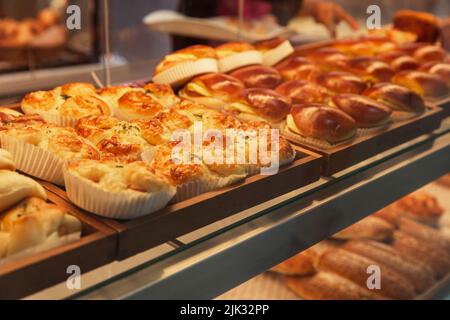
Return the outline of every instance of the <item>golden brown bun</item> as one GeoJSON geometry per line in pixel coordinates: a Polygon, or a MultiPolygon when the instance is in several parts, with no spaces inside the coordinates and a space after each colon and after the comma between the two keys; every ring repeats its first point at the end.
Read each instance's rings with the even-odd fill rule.
{"type": "Polygon", "coordinates": [[[330,91],[334,93],[349,93],[360,94],[368,87],[364,80],[357,76],[353,74],[346,72],[336,71],[332,71],[334,72],[325,73],[318,76],[316,82],[320,85],[324,86],[330,91]]]}
{"type": "Polygon", "coordinates": [[[268,67],[262,66],[250,66],[248,67],[240,68],[230,73],[230,75],[242,81],[247,88],[261,88],[272,89],[279,85],[283,81],[281,76],[276,69],[268,67]]]}
{"type": "Polygon", "coordinates": [[[363,127],[365,128],[378,126],[387,123],[389,120],[392,112],[390,108],[376,101],[360,95],[352,94],[340,94],[332,97],[333,104],[343,111],[350,115],[356,122],[359,127],[363,127]]]}
{"type": "Polygon", "coordinates": [[[440,98],[444,97],[448,95],[450,91],[449,87],[446,82],[442,80],[439,76],[432,74],[419,71],[403,71],[393,76],[392,82],[406,87],[414,91],[420,95],[431,98],[440,98]]]}
{"type": "Polygon", "coordinates": [[[263,40],[253,43],[253,45],[256,49],[264,52],[275,48],[281,44],[286,40],[280,37],[274,37],[274,38],[263,40]]]}
{"type": "Polygon", "coordinates": [[[315,270],[313,265],[313,261],[311,257],[308,253],[302,252],[286,260],[272,268],[271,271],[286,275],[299,276],[312,274],[315,270]]]}
{"type": "Polygon", "coordinates": [[[377,56],[380,59],[390,64],[393,69],[397,72],[405,70],[416,70],[420,67],[420,63],[414,58],[401,51],[390,51],[377,56]]]}
{"type": "Polygon", "coordinates": [[[413,57],[422,63],[433,62],[441,62],[445,59],[446,53],[441,47],[434,45],[429,45],[421,47],[414,51],[413,57]]]}
{"type": "Polygon", "coordinates": [[[369,98],[384,104],[394,110],[404,111],[408,112],[421,113],[425,111],[426,109],[425,103],[422,97],[415,92],[405,87],[390,83],[379,83],[365,90],[363,94],[369,98]]]}
{"type": "Polygon", "coordinates": [[[350,116],[338,109],[321,105],[309,105],[305,106],[293,106],[291,110],[291,114],[298,130],[304,136],[327,141],[331,143],[335,143],[347,140],[353,137],[356,132],[356,123],[350,116]]]}
{"type": "Polygon", "coordinates": [[[308,277],[289,277],[287,280],[288,287],[296,294],[300,297],[307,300],[363,300],[388,299],[385,297],[358,285],[336,274],[322,271],[308,277]]]}
{"type": "Polygon", "coordinates": [[[406,217],[401,217],[399,220],[399,230],[424,242],[435,248],[439,248],[450,253],[450,239],[446,237],[441,233],[437,230],[431,227],[418,222],[406,217]]]}
{"type": "Polygon", "coordinates": [[[344,69],[348,67],[349,58],[346,55],[334,48],[326,47],[327,48],[322,48],[315,51],[307,55],[308,60],[312,61],[313,63],[317,65],[325,71],[340,70],[344,69]]]}
{"type": "Polygon", "coordinates": [[[422,240],[409,235],[401,231],[394,231],[392,246],[403,255],[405,255],[412,259],[422,262],[429,266],[438,277],[440,277],[448,273],[450,269],[450,257],[448,252],[439,248],[433,246],[422,240]]]}
{"type": "Polygon", "coordinates": [[[382,240],[390,239],[395,228],[390,224],[382,219],[372,216],[368,216],[333,235],[332,238],[344,240],[361,239],[366,239],[384,241],[382,240]]]}
{"type": "Polygon", "coordinates": [[[312,64],[310,61],[303,57],[293,57],[291,58],[285,59],[273,67],[277,69],[280,74],[283,78],[285,80],[291,80],[296,79],[297,70],[305,67],[306,66],[310,67],[312,64]]]}
{"type": "Polygon", "coordinates": [[[393,69],[388,64],[383,61],[373,57],[365,56],[361,56],[352,59],[348,61],[348,70],[353,73],[359,75],[368,81],[372,83],[383,82],[390,81],[395,73],[393,69]]]}
{"type": "Polygon", "coordinates": [[[396,12],[394,19],[393,24],[395,28],[404,31],[411,32],[417,35],[417,41],[422,41],[426,42],[433,43],[439,38],[440,32],[440,24],[439,19],[431,14],[425,12],[421,12],[409,10],[401,10],[396,12]]]}
{"type": "Polygon", "coordinates": [[[441,40],[442,46],[445,50],[450,51],[450,18],[447,18],[442,21],[441,32],[441,40]]]}
{"type": "Polygon", "coordinates": [[[234,41],[232,42],[228,42],[218,46],[215,48],[219,59],[227,56],[230,55],[242,52],[256,50],[256,48],[250,44],[245,42],[238,41],[234,41]]]}
{"type": "Polygon", "coordinates": [[[17,110],[5,107],[0,107],[0,113],[4,113],[13,116],[18,117],[23,116],[23,114],[17,110]]]}
{"type": "Polygon", "coordinates": [[[180,90],[179,95],[183,98],[198,102],[214,108],[216,106],[222,107],[239,99],[240,96],[245,88],[244,84],[238,79],[229,75],[221,73],[212,73],[200,76],[193,79],[180,90]]]}
{"type": "Polygon", "coordinates": [[[50,204],[39,198],[32,197],[24,200],[0,216],[1,226],[1,231],[9,234],[6,256],[11,255],[32,247],[43,243],[50,237],[58,237],[77,232],[81,232],[81,222],[76,218],[67,214],[54,205],[50,204]]]}
{"type": "Polygon", "coordinates": [[[318,266],[317,266],[320,271],[325,271],[334,273],[346,278],[363,287],[367,287],[367,282],[369,275],[367,272],[368,267],[374,265],[379,266],[381,273],[381,289],[375,289],[372,291],[394,299],[411,299],[415,296],[415,291],[413,286],[407,279],[390,268],[384,265],[367,258],[358,255],[342,249],[338,249],[326,252],[319,260],[318,266]]]}
{"type": "Polygon", "coordinates": [[[316,84],[307,81],[301,80],[291,80],[284,82],[275,89],[279,93],[286,96],[291,98],[293,104],[310,104],[312,103],[327,104],[329,100],[329,95],[326,88],[316,84]]]}
{"type": "Polygon", "coordinates": [[[191,61],[195,61],[200,59],[207,58],[217,59],[217,55],[215,49],[211,47],[203,45],[193,45],[174,52],[166,56],[156,67],[154,72],[154,76],[172,67],[181,62],[191,61]]]}
{"type": "Polygon", "coordinates": [[[403,276],[409,280],[411,284],[413,284],[418,293],[422,292],[431,287],[434,281],[434,275],[432,270],[424,264],[421,264],[402,255],[392,247],[386,244],[380,242],[369,240],[353,240],[345,243],[341,248],[372,260],[376,262],[385,265],[403,276]]]}
{"type": "Polygon", "coordinates": [[[423,71],[433,74],[437,75],[438,76],[443,80],[450,86],[450,63],[432,62],[425,64],[421,66],[420,70],[423,71]]]}
{"type": "Polygon", "coordinates": [[[256,88],[247,89],[243,92],[242,97],[245,102],[252,108],[254,112],[271,122],[279,122],[285,119],[290,110],[291,106],[291,102],[289,98],[285,97],[273,90],[268,89],[256,88]]]}
{"type": "Polygon", "coordinates": [[[333,46],[336,49],[349,56],[357,57],[360,56],[376,56],[381,53],[391,51],[396,48],[396,43],[392,39],[388,38],[389,34],[383,35],[372,35],[373,30],[369,31],[369,35],[362,38],[354,39],[345,39],[337,40],[333,46]]]}

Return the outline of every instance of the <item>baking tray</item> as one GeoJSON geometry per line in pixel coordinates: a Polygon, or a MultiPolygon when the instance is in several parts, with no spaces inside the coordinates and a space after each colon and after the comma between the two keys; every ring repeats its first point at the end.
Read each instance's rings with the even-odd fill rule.
{"type": "MultiPolygon", "coordinates": [[[[322,157],[315,153],[300,147],[294,147],[297,154],[294,162],[281,168],[276,175],[255,175],[247,178],[242,182],[217,190],[205,193],[178,203],[170,205],[158,211],[137,219],[123,221],[98,217],[103,222],[118,232],[118,242],[117,259],[122,260],[133,255],[161,244],[252,207],[318,180],[320,176],[322,157]]],[[[69,202],[66,193],[62,188],[49,184],[49,190],[69,202]]]]}
{"type": "Polygon", "coordinates": [[[391,148],[406,142],[419,136],[431,132],[440,127],[443,110],[438,107],[429,107],[426,112],[414,118],[392,124],[384,130],[366,134],[344,143],[325,149],[319,147],[293,141],[292,143],[299,145],[323,156],[323,162],[322,175],[329,176],[391,148]]]}
{"type": "MultiPolygon", "coordinates": [[[[66,281],[70,275],[67,271],[68,266],[73,265],[79,266],[82,274],[101,266],[114,261],[116,255],[117,239],[117,234],[115,230],[52,193],[48,191],[48,201],[57,205],[79,219],[82,223],[82,234],[80,239],[33,255],[0,264],[0,299],[16,299],[21,298],[59,283],[66,281]]],[[[47,189],[52,189],[52,184],[34,179],[39,182],[47,189]]]]}

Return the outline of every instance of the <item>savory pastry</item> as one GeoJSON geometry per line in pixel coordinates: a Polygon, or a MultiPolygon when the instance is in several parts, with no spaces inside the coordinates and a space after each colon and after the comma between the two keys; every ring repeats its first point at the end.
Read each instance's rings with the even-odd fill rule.
{"type": "Polygon", "coordinates": [[[431,62],[425,64],[421,66],[420,70],[423,71],[433,74],[437,75],[438,76],[450,86],[450,63],[431,62]]]}
{"type": "Polygon", "coordinates": [[[281,263],[270,269],[270,271],[285,275],[297,276],[301,276],[313,274],[315,271],[312,258],[305,252],[301,252],[286,260],[281,263]]]}
{"type": "Polygon", "coordinates": [[[0,170],[9,170],[14,171],[15,169],[15,165],[12,154],[6,150],[2,149],[0,149],[0,170]]]}
{"type": "Polygon", "coordinates": [[[7,257],[33,247],[44,244],[48,241],[53,241],[64,236],[74,234],[81,234],[81,223],[78,219],[62,210],[56,206],[48,203],[43,199],[35,197],[30,197],[22,201],[12,208],[0,214],[0,234],[5,235],[0,252],[0,259],[7,257]]]}
{"type": "Polygon", "coordinates": [[[198,75],[211,72],[218,72],[217,55],[215,49],[204,45],[194,45],[174,52],[168,55],[156,66],[152,80],[156,83],[172,85],[179,85],[198,75]]]}
{"type": "Polygon", "coordinates": [[[45,200],[47,199],[47,195],[43,187],[38,183],[32,179],[18,173],[14,171],[4,170],[0,170],[0,212],[8,208],[24,199],[28,197],[38,197],[45,200]]]}
{"type": "Polygon", "coordinates": [[[431,287],[434,282],[434,275],[432,270],[426,265],[410,259],[406,256],[402,256],[399,252],[389,245],[377,241],[367,240],[351,240],[342,245],[342,249],[349,251],[372,260],[376,262],[385,265],[403,276],[413,284],[416,292],[420,293],[431,287]]]}
{"type": "Polygon", "coordinates": [[[397,251],[411,259],[423,262],[433,270],[437,277],[440,277],[448,273],[450,266],[450,256],[448,252],[439,248],[435,247],[424,241],[401,231],[395,231],[393,235],[393,240],[392,245],[397,251]]]}
{"type": "Polygon", "coordinates": [[[388,298],[378,293],[377,290],[368,290],[365,286],[361,286],[335,273],[321,271],[311,276],[301,277],[291,277],[287,278],[287,285],[292,291],[303,299],[312,300],[371,300],[388,299],[388,298]]]}
{"type": "Polygon", "coordinates": [[[263,88],[272,89],[279,85],[283,81],[281,76],[276,69],[268,67],[262,66],[250,66],[234,70],[230,75],[238,79],[243,82],[246,88],[263,88]]]}
{"type": "MultiPolygon", "coordinates": [[[[403,71],[406,70],[416,70],[420,67],[420,63],[414,58],[408,55],[405,55],[401,53],[399,53],[399,55],[395,58],[393,58],[390,62],[391,67],[397,72],[403,71]]],[[[386,60],[388,59],[387,57],[386,60]]]]}
{"type": "Polygon", "coordinates": [[[365,56],[359,56],[348,61],[348,70],[353,73],[360,76],[365,80],[370,83],[387,82],[394,76],[395,72],[387,63],[383,61],[373,57],[365,56]]]}
{"type": "Polygon", "coordinates": [[[27,94],[22,101],[21,106],[25,114],[38,114],[44,118],[48,122],[64,126],[74,126],[76,120],[84,116],[97,115],[112,115],[110,107],[98,95],[94,86],[88,83],[69,83],[49,91],[38,91],[27,94]]]}
{"type": "Polygon", "coordinates": [[[428,46],[423,46],[414,51],[413,57],[422,63],[433,62],[442,62],[446,55],[446,51],[439,46],[433,45],[426,45],[428,46]]]}
{"type": "Polygon", "coordinates": [[[284,82],[274,90],[279,93],[290,98],[293,104],[309,104],[314,103],[323,104],[327,104],[330,98],[327,89],[319,85],[315,84],[311,82],[300,80],[291,80],[284,82]]]}
{"type": "Polygon", "coordinates": [[[226,109],[236,111],[239,119],[244,120],[266,121],[275,127],[283,121],[290,110],[291,106],[291,102],[289,98],[282,95],[273,90],[258,88],[254,88],[250,89],[243,90],[241,97],[238,101],[231,104],[226,109]]]}
{"type": "Polygon", "coordinates": [[[382,241],[391,238],[394,228],[391,224],[382,219],[378,218],[374,216],[368,216],[333,235],[332,238],[343,240],[365,239],[382,241]]]}
{"type": "Polygon", "coordinates": [[[360,95],[352,94],[341,94],[333,96],[332,100],[332,104],[349,115],[355,120],[358,127],[363,128],[368,128],[380,126],[388,123],[391,119],[390,117],[392,112],[390,108],[376,101],[360,95]]]}
{"type": "Polygon", "coordinates": [[[317,50],[307,55],[308,60],[319,66],[319,67],[325,71],[344,70],[348,67],[349,58],[344,54],[338,50],[334,48],[329,47],[325,47],[317,50]]]}
{"type": "Polygon", "coordinates": [[[403,71],[393,76],[392,82],[406,87],[424,97],[437,99],[445,97],[450,93],[450,89],[446,82],[436,75],[419,71],[403,71]]]}
{"type": "Polygon", "coordinates": [[[367,87],[367,85],[363,79],[353,74],[347,72],[337,71],[333,71],[331,72],[325,73],[318,76],[316,80],[316,83],[326,88],[332,93],[338,94],[341,93],[348,93],[361,94],[367,87]]]}
{"type": "Polygon", "coordinates": [[[245,88],[244,84],[238,79],[222,73],[212,73],[200,76],[193,79],[188,83],[178,92],[181,98],[193,101],[202,104],[211,108],[220,110],[224,108],[229,104],[239,99],[242,92],[245,88]]]}
{"type": "Polygon", "coordinates": [[[406,278],[389,267],[381,263],[378,263],[370,259],[342,249],[338,249],[334,250],[331,250],[323,254],[320,258],[317,267],[321,271],[332,272],[350,280],[363,287],[367,287],[367,283],[368,277],[367,268],[373,265],[377,265],[380,269],[382,280],[380,289],[374,289],[373,291],[389,298],[396,299],[412,299],[415,295],[415,291],[414,287],[406,278]]]}
{"type": "Polygon", "coordinates": [[[267,66],[272,66],[276,64],[287,57],[294,52],[294,49],[288,40],[285,40],[278,37],[273,39],[265,40],[254,43],[254,47],[262,53],[263,57],[263,64],[267,66]]]}
{"type": "Polygon", "coordinates": [[[65,127],[60,127],[46,123],[29,121],[27,125],[20,121],[29,118],[25,116],[25,119],[17,118],[0,128],[0,137],[3,148],[11,152],[18,169],[33,176],[62,185],[64,183],[62,175],[62,167],[65,161],[76,159],[98,159],[100,156],[99,152],[93,147],[85,142],[78,136],[73,128],[65,127]]]}
{"type": "Polygon", "coordinates": [[[417,35],[417,41],[423,42],[434,43],[438,38],[440,34],[440,23],[438,18],[433,15],[429,13],[409,10],[400,10],[395,13],[393,24],[394,28],[403,31],[411,32],[417,35]]]}
{"type": "Polygon", "coordinates": [[[216,47],[216,51],[218,59],[218,63],[219,71],[224,73],[242,67],[250,65],[259,64],[263,64],[263,55],[256,48],[249,44],[245,42],[229,42],[216,47]]]}
{"type": "Polygon", "coordinates": [[[399,230],[424,242],[434,247],[439,248],[450,253],[450,239],[441,234],[438,230],[409,218],[405,217],[400,217],[399,222],[399,230]]]}
{"type": "Polygon", "coordinates": [[[373,37],[381,39],[388,39],[394,43],[394,44],[413,43],[417,41],[417,35],[413,33],[405,31],[402,31],[391,26],[388,26],[377,29],[372,29],[368,30],[369,37],[373,37]]]}
{"type": "Polygon", "coordinates": [[[385,105],[392,109],[393,113],[393,118],[403,118],[409,114],[414,114],[412,115],[423,113],[426,109],[425,103],[422,97],[415,92],[405,87],[390,83],[379,83],[365,90],[363,94],[369,98],[385,105]]]}
{"type": "Polygon", "coordinates": [[[355,136],[356,132],[356,123],[350,116],[338,109],[321,105],[311,104],[304,106],[293,106],[289,114],[286,119],[286,127],[283,131],[302,137],[316,139],[327,143],[332,144],[348,140],[355,136]]]}
{"type": "Polygon", "coordinates": [[[296,79],[313,80],[319,74],[321,73],[321,70],[304,57],[291,57],[293,58],[288,58],[275,65],[274,68],[277,69],[280,74],[284,80],[292,80],[296,79]]]}
{"type": "Polygon", "coordinates": [[[149,83],[142,87],[129,87],[125,86],[109,87],[101,89],[100,94],[102,98],[110,104],[114,111],[114,116],[122,120],[130,121],[136,119],[147,119],[152,117],[163,110],[167,109],[179,102],[179,98],[174,93],[171,87],[167,85],[153,83],[149,83]]]}
{"type": "Polygon", "coordinates": [[[221,166],[213,163],[204,163],[203,154],[197,154],[190,143],[185,145],[183,141],[171,141],[156,147],[153,153],[154,155],[149,166],[154,170],[157,175],[162,177],[178,189],[174,200],[177,202],[193,197],[205,192],[229,185],[237,181],[244,179],[246,174],[244,165],[229,165],[225,164],[221,166]],[[208,168],[208,164],[213,166],[208,168]]]}
{"type": "Polygon", "coordinates": [[[64,169],[64,173],[67,195],[70,200],[78,206],[86,210],[106,217],[120,219],[131,219],[151,213],[164,207],[175,194],[175,188],[164,178],[156,174],[150,166],[140,161],[124,163],[108,160],[97,161],[93,160],[82,160],[69,163],[64,169]]]}

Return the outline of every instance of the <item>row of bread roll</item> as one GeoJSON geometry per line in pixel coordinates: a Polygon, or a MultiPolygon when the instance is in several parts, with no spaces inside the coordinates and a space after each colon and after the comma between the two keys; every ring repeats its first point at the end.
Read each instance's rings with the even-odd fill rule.
{"type": "Polygon", "coordinates": [[[65,236],[74,235],[79,238],[81,230],[81,224],[79,220],[65,212],[56,206],[46,202],[47,196],[46,192],[42,186],[32,179],[14,171],[15,167],[13,160],[13,156],[6,150],[0,148],[0,259],[8,258],[14,255],[25,252],[32,253],[39,249],[44,249],[46,245],[61,243],[65,236]]]}
{"type": "Polygon", "coordinates": [[[153,81],[157,83],[175,85],[179,85],[198,75],[209,73],[228,72],[243,67],[251,65],[262,65],[271,66],[277,63],[291,54],[294,50],[289,41],[279,38],[258,42],[252,45],[244,42],[232,42],[226,43],[215,48],[203,45],[195,45],[174,52],[165,56],[165,58],[157,65],[153,74],[153,81]]]}
{"type": "Polygon", "coordinates": [[[434,197],[419,191],[399,200],[395,210],[390,206],[388,215],[376,214],[368,217],[333,235],[334,240],[326,240],[285,261],[271,270],[288,276],[287,285],[296,293],[306,299],[411,299],[424,292],[450,271],[450,240],[443,232],[426,224],[431,223],[435,226],[442,212],[434,197]],[[366,282],[368,278],[367,268],[372,265],[380,266],[381,275],[381,290],[368,290],[366,282]],[[422,208],[425,213],[420,213],[422,208]]]}
{"type": "Polygon", "coordinates": [[[149,83],[142,87],[119,86],[115,87],[109,87],[98,90],[91,84],[87,83],[69,83],[47,91],[38,91],[27,94],[23,99],[21,103],[21,107],[25,114],[29,115],[36,114],[42,116],[47,122],[63,126],[69,126],[73,127],[78,119],[88,116],[114,116],[122,120],[145,119],[152,117],[161,111],[169,108],[178,102],[179,98],[175,95],[170,86],[149,83]]]}

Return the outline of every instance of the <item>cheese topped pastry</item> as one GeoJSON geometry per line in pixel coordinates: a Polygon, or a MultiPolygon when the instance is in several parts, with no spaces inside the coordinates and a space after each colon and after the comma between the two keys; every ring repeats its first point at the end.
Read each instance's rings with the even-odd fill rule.
{"type": "Polygon", "coordinates": [[[48,121],[56,124],[73,126],[76,119],[86,116],[93,115],[110,115],[111,111],[108,105],[96,92],[95,87],[87,83],[69,83],[49,91],[38,91],[27,94],[22,101],[21,108],[27,114],[38,114],[48,121]]]}

